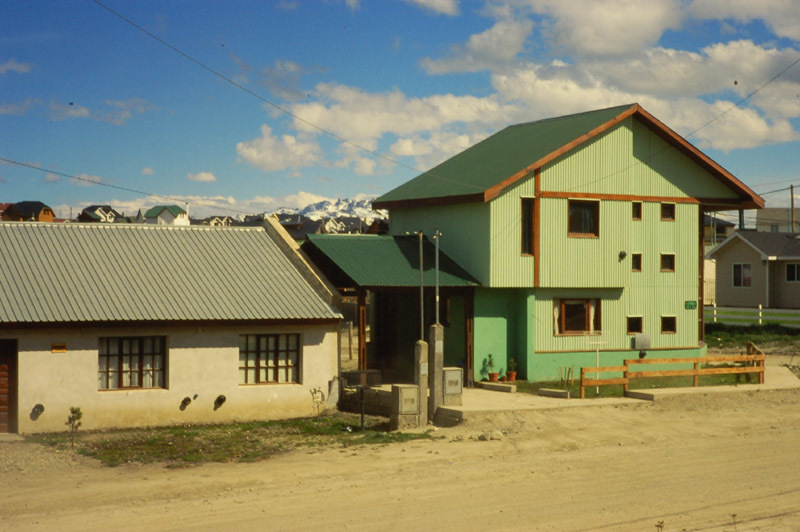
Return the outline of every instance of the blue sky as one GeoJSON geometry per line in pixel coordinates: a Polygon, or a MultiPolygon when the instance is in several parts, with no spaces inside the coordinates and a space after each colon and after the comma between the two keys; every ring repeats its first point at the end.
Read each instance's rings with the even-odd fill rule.
{"type": "MultiPolygon", "coordinates": [[[[637,102],[680,134],[688,135],[713,119],[688,139],[760,194],[800,183],[800,63],[764,85],[800,58],[800,2],[788,0],[515,0],[486,2],[449,0],[190,1],[102,0],[106,6],[203,65],[198,65],[91,0],[11,1],[0,3],[0,157],[35,168],[0,162],[0,201],[41,200],[65,217],[90,204],[110,204],[127,213],[156,204],[189,202],[192,215],[260,213],[282,206],[302,206],[316,200],[384,193],[507,125],[571,113],[637,102]],[[733,105],[754,91],[759,91],[737,108],[733,105]]],[[[789,191],[766,194],[768,206],[788,206],[789,191]]]]}

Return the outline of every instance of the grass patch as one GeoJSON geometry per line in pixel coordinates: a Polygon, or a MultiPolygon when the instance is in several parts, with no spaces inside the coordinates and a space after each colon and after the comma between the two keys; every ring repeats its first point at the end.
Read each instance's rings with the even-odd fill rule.
{"type": "Polygon", "coordinates": [[[800,329],[788,327],[773,323],[768,323],[764,325],[731,325],[719,323],[707,323],[705,327],[705,339],[708,346],[714,348],[741,348],[743,352],[748,341],[762,347],[768,344],[775,346],[785,346],[800,345],[800,329]]]}
{"type": "MultiPolygon", "coordinates": [[[[164,463],[171,467],[179,467],[209,462],[253,462],[267,459],[278,454],[304,448],[345,447],[388,444],[418,439],[435,439],[430,432],[416,433],[388,432],[388,423],[382,418],[368,416],[364,432],[360,431],[360,417],[354,414],[338,413],[334,415],[290,420],[219,425],[191,425],[157,428],[85,432],[77,433],[75,443],[79,453],[99,460],[108,467],[128,463],[164,463]]],[[[57,433],[26,436],[27,441],[65,449],[69,447],[69,433],[57,433]]]]}

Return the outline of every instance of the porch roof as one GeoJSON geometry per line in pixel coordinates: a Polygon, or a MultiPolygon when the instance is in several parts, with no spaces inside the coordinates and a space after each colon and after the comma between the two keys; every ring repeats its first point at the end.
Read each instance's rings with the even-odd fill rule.
{"type": "MultiPolygon", "coordinates": [[[[308,242],[302,247],[316,262],[320,253],[337,267],[357,286],[366,287],[418,287],[420,283],[419,262],[419,241],[417,236],[358,235],[308,234],[308,242]]],[[[480,285],[467,271],[440,250],[439,261],[439,287],[472,287],[480,285]]],[[[423,242],[423,286],[435,286],[435,246],[426,237],[423,242]]],[[[326,275],[333,280],[333,276],[326,271],[326,275]]],[[[325,271],[325,265],[317,263],[325,271]]]]}

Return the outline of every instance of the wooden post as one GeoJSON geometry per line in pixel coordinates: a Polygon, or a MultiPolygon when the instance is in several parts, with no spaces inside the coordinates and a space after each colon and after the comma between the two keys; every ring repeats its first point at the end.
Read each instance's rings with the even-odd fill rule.
{"type": "Polygon", "coordinates": [[[359,370],[367,370],[366,349],[366,290],[363,288],[359,288],[358,297],[358,366],[359,370]]]}
{"type": "Polygon", "coordinates": [[[760,327],[762,324],[762,304],[759,304],[758,307],[758,323],[760,327]]]}
{"type": "Polygon", "coordinates": [[[714,300],[713,307],[713,319],[714,323],[717,323],[717,305],[715,301],[714,300]]]}
{"type": "Polygon", "coordinates": [[[348,342],[349,360],[353,360],[353,325],[352,321],[348,321],[348,342]]]}
{"type": "Polygon", "coordinates": [[[698,382],[699,378],[698,374],[699,364],[698,360],[694,362],[694,367],[695,373],[693,379],[693,383],[694,387],[698,387],[698,382]]]}
{"type": "Polygon", "coordinates": [[[581,367],[580,382],[580,397],[581,399],[585,399],[585,388],[584,384],[585,376],[585,368],[581,367]]]}

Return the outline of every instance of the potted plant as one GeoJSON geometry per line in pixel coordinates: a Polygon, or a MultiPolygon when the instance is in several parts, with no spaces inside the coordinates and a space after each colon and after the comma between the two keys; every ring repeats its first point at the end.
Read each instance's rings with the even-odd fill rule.
{"type": "Polygon", "coordinates": [[[495,371],[494,363],[492,354],[488,354],[487,358],[483,360],[484,369],[488,376],[490,382],[497,382],[499,373],[495,371]]]}
{"type": "Polygon", "coordinates": [[[508,359],[508,366],[506,374],[508,381],[513,382],[516,380],[517,369],[517,365],[516,361],[513,357],[508,359]]]}

